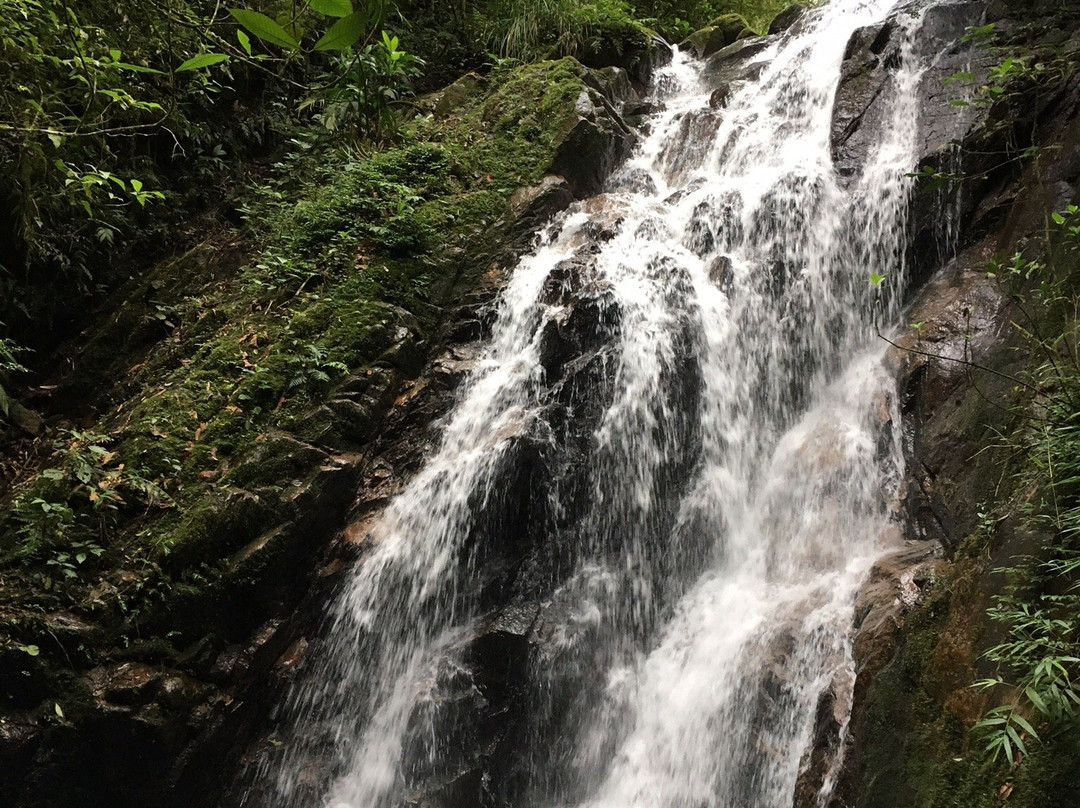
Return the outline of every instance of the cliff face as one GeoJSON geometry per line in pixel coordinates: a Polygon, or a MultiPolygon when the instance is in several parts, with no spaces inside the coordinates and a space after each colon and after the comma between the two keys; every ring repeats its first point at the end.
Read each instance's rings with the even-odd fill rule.
{"type": "MultiPolygon", "coordinates": [[[[981,654],[1006,638],[986,612],[1007,585],[1003,572],[1045,552],[1056,538],[1032,513],[1049,491],[1024,449],[1039,395],[1025,384],[1040,361],[1038,343],[1023,336],[1025,330],[1055,334],[1064,326],[1040,306],[1037,289],[1005,280],[994,258],[1054,256],[1049,214],[1074,202],[1080,174],[1080,86],[1076,74],[1077,10],[1043,2],[1021,10],[1004,3],[945,3],[928,13],[924,46],[940,49],[939,62],[925,77],[920,122],[922,175],[911,213],[913,295],[907,316],[911,323],[889,351],[902,393],[907,476],[901,505],[907,547],[879,563],[856,603],[856,654],[858,671],[851,722],[844,732],[845,765],[831,803],[835,806],[903,806],[1077,805],[1080,747],[1073,732],[1048,737],[1015,767],[984,753],[986,736],[972,728],[990,707],[1016,700],[1010,691],[972,688],[973,682],[999,673],[981,654]],[[985,94],[1005,58],[1027,52],[1029,65],[1058,60],[1044,76],[1028,75],[990,101],[985,94]],[[971,32],[992,25],[995,46],[970,47],[971,32]],[[954,113],[957,102],[967,104],[959,128],[954,113]]],[[[858,159],[860,141],[871,135],[875,119],[875,86],[889,62],[890,24],[856,35],[848,46],[846,78],[837,102],[834,139],[840,170],[858,159]]],[[[1076,268],[1060,255],[1046,259],[1053,270],[1066,276],[1076,268]]],[[[828,736],[836,748],[840,728],[828,736]]]]}

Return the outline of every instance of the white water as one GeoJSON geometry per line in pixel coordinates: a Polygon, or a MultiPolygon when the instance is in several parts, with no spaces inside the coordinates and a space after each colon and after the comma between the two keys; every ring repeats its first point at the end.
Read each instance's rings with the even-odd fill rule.
{"type": "MultiPolygon", "coordinates": [[[[916,65],[902,63],[893,81],[892,121],[853,187],[839,187],[829,153],[830,118],[844,46],[853,30],[884,18],[894,0],[832,0],[807,26],[760,53],[761,75],[736,87],[725,110],[712,114],[698,64],[679,54],[656,82],[665,108],[606,199],[574,208],[514,272],[503,295],[492,342],[461,395],[438,450],[371,531],[370,548],[337,606],[320,670],[292,695],[305,740],[275,773],[281,806],[374,808],[403,801],[405,737],[418,700],[433,700],[476,616],[474,568],[463,561],[476,513],[498,494],[515,442],[545,434],[543,331],[568,316],[565,306],[545,303],[543,289],[554,266],[579,252],[587,226],[603,218],[615,231],[583,271],[590,286],[605,289],[605,309],[613,321],[612,386],[593,438],[588,506],[576,527],[573,570],[543,604],[529,676],[539,705],[529,748],[519,751],[532,768],[518,793],[521,804],[665,808],[777,808],[790,805],[819,695],[831,686],[842,702],[851,689],[850,631],[854,593],[889,536],[889,506],[901,471],[894,397],[875,331],[895,324],[903,282],[904,223],[915,122],[916,65]],[[333,750],[316,771],[307,763],[313,749],[333,750]],[[697,382],[684,388],[688,362],[697,382]]],[[[563,492],[553,482],[548,495],[557,514],[563,492]]]]}

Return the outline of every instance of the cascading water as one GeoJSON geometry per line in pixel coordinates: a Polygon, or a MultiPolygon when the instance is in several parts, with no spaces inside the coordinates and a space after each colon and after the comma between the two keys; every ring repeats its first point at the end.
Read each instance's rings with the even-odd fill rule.
{"type": "Polygon", "coordinates": [[[512,784],[498,786],[509,805],[676,806],[790,806],[820,696],[828,690],[841,704],[851,690],[850,631],[854,593],[889,536],[890,506],[901,469],[894,398],[875,330],[897,323],[904,278],[904,221],[913,148],[918,72],[908,49],[893,76],[891,118],[860,176],[842,185],[832,166],[829,125],[844,47],[853,30],[884,18],[895,0],[834,0],[756,56],[717,112],[701,65],[680,54],[658,75],[656,93],[663,105],[638,151],[600,198],[578,205],[541,235],[539,247],[516,268],[502,297],[492,340],[448,419],[441,446],[370,530],[367,552],[339,601],[319,665],[291,697],[300,739],[275,774],[280,805],[374,808],[404,803],[419,771],[438,771],[457,739],[439,723],[439,703],[448,688],[468,689],[471,673],[462,653],[486,604],[475,579],[488,544],[507,541],[486,515],[499,510],[522,444],[539,448],[530,522],[541,576],[513,592],[533,599],[530,653],[520,686],[528,694],[512,784]],[[582,299],[590,300],[593,343],[578,382],[549,361],[551,334],[569,328],[582,299]],[[589,425],[581,457],[566,448],[576,420],[589,425]]]}

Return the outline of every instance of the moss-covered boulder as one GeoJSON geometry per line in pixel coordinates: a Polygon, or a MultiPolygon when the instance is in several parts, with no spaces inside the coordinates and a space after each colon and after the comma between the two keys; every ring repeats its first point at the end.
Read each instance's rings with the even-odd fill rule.
{"type": "Polygon", "coordinates": [[[681,42],[679,46],[681,50],[689,51],[699,58],[706,58],[733,44],[738,40],[756,36],[757,32],[751,29],[745,18],[739,14],[725,14],[713,20],[706,26],[693,33],[681,42]]]}

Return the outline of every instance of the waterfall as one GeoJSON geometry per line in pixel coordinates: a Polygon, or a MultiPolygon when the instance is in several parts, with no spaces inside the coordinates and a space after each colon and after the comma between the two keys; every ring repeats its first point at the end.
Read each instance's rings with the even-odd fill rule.
{"type": "MultiPolygon", "coordinates": [[[[493,607],[479,582],[483,565],[514,541],[528,544],[506,598],[527,613],[528,659],[519,673],[514,760],[482,782],[508,805],[630,808],[778,808],[791,804],[822,697],[832,699],[843,725],[854,678],[850,644],[855,590],[896,532],[891,511],[902,471],[896,398],[876,332],[897,327],[904,284],[905,224],[917,113],[918,68],[907,47],[892,76],[890,118],[859,176],[841,182],[832,164],[829,130],[844,48],[853,30],[884,19],[894,0],[832,0],[741,66],[720,109],[710,106],[714,68],[680,54],[655,79],[659,106],[636,152],[599,198],[579,203],[540,234],[537,248],[514,270],[501,297],[491,340],[446,420],[439,448],[369,529],[364,555],[335,605],[323,651],[284,711],[299,725],[274,777],[280,806],[375,808],[414,802],[425,778],[448,780],[468,729],[446,720],[452,696],[477,690],[467,651],[493,607]]],[[[837,759],[815,787],[826,798],[837,759]]],[[[907,14],[902,35],[910,43],[919,19],[907,14]]]]}

